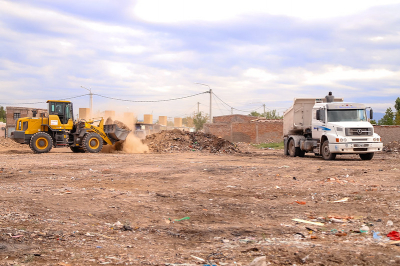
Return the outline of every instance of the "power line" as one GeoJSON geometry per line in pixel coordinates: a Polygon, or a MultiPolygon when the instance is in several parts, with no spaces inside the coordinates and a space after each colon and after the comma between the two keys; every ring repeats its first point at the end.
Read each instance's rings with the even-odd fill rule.
{"type": "Polygon", "coordinates": [[[241,112],[250,113],[253,111],[255,111],[263,107],[264,106],[261,106],[255,109],[248,111],[241,110],[233,107],[228,104],[225,102],[214,93],[213,94],[214,96],[227,106],[230,107],[230,108],[241,112]]]}
{"type": "Polygon", "coordinates": [[[204,91],[206,92],[203,92],[187,96],[175,98],[170,99],[158,100],[135,100],[123,99],[106,96],[98,94],[92,94],[94,95],[105,98],[119,101],[134,102],[162,102],[178,100],[192,97],[203,94],[208,93],[210,92],[208,91],[204,91]]]}

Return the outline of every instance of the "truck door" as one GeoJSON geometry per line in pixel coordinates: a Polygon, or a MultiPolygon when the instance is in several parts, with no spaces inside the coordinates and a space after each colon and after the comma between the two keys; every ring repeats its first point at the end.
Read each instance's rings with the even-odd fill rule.
{"type": "Polygon", "coordinates": [[[324,130],[326,123],[326,118],[325,109],[323,108],[315,108],[313,109],[312,120],[312,138],[314,139],[318,139],[320,140],[324,132],[324,130]],[[319,117],[317,117],[317,112],[319,112],[319,117]]]}

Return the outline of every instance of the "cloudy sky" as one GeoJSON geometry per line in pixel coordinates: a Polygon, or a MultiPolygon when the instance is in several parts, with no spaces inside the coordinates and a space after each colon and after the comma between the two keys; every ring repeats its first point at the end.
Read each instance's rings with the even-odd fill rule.
{"type": "MultiPolygon", "coordinates": [[[[400,0],[340,0],[332,1],[310,0],[248,0],[244,1],[220,0],[101,0],[69,1],[47,0],[0,0],[0,105],[34,106],[46,108],[45,104],[38,103],[33,105],[28,103],[79,96],[89,92],[80,86],[92,89],[95,111],[114,109],[118,112],[135,112],[140,120],[144,114],[165,115],[172,117],[189,115],[198,109],[196,104],[200,101],[200,110],[208,113],[210,101],[207,93],[175,101],[142,103],[128,101],[149,101],[179,98],[213,90],[213,115],[229,114],[234,106],[234,113],[245,114],[266,104],[267,110],[276,109],[281,113],[290,106],[294,97],[323,97],[330,91],[348,101],[363,102],[373,107],[375,112],[384,112],[400,95],[400,0]],[[121,101],[104,98],[98,95],[126,100],[121,101]]],[[[89,106],[89,95],[72,99],[76,108],[89,106]]]]}

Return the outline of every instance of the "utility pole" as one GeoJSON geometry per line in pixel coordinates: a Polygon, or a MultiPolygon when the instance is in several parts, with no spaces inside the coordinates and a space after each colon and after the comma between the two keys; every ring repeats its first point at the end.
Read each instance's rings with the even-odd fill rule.
{"type": "Polygon", "coordinates": [[[197,113],[199,113],[199,108],[200,102],[198,102],[197,105],[198,105],[197,108],[197,113]]]}
{"type": "Polygon", "coordinates": [[[80,86],[83,88],[89,91],[90,97],[90,116],[94,115],[93,114],[92,110],[93,104],[93,95],[90,87],[88,90],[86,87],[80,86]]]}
{"type": "Polygon", "coordinates": [[[212,123],[212,90],[209,85],[201,83],[196,83],[194,84],[204,85],[202,86],[207,86],[209,88],[210,98],[210,104],[209,123],[212,123]]]}
{"type": "Polygon", "coordinates": [[[265,104],[263,104],[264,110],[264,115],[265,113],[265,104]]]}
{"type": "Polygon", "coordinates": [[[233,107],[231,107],[231,115],[233,115],[233,107]]]}

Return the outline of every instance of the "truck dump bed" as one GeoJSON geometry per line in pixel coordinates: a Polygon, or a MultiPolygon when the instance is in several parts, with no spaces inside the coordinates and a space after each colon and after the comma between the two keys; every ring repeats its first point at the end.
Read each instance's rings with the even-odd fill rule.
{"type": "MultiPolygon", "coordinates": [[[[283,132],[284,136],[292,134],[294,135],[299,134],[303,134],[307,128],[311,128],[312,120],[312,110],[316,102],[326,102],[326,98],[295,98],[292,106],[284,113],[283,118],[283,132]]],[[[333,102],[343,102],[343,98],[335,98],[333,102]]]]}

